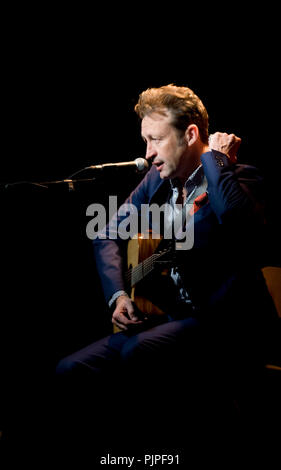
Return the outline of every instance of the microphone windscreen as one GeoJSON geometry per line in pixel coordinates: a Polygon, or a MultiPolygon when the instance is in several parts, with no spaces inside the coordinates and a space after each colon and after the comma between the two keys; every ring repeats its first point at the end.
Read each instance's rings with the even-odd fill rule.
{"type": "Polygon", "coordinates": [[[135,158],[135,163],[137,167],[138,170],[141,171],[148,167],[149,166],[147,160],[146,160],[143,158],[137,158],[136,160],[135,158]]]}

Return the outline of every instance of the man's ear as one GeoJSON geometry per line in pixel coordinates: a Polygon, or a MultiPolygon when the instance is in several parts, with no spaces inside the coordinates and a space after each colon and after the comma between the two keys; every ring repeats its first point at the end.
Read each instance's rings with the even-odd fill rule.
{"type": "Polygon", "coordinates": [[[190,146],[192,145],[198,140],[199,136],[199,130],[197,125],[195,124],[190,124],[187,128],[185,132],[185,140],[189,147],[190,146]]]}

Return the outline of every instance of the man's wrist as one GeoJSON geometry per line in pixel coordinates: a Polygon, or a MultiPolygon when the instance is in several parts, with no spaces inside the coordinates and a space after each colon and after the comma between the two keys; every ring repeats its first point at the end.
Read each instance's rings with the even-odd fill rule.
{"type": "Polygon", "coordinates": [[[118,297],[123,296],[129,297],[126,291],[120,290],[118,291],[116,291],[110,299],[108,303],[109,307],[111,308],[114,304],[118,298],[118,297]]]}

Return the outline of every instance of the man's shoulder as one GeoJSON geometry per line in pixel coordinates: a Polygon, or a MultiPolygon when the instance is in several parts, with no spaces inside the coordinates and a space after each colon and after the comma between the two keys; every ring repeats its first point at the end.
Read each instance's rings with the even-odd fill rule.
{"type": "Polygon", "coordinates": [[[256,167],[252,165],[246,164],[235,164],[235,173],[239,179],[247,179],[254,180],[262,182],[264,178],[263,177],[261,170],[260,170],[256,167]]]}

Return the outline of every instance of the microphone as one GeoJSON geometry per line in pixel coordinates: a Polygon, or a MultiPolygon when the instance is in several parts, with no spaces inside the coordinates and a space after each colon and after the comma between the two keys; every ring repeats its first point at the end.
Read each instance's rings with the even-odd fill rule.
{"type": "Polygon", "coordinates": [[[104,168],[113,167],[118,167],[116,168],[123,167],[133,167],[137,169],[139,171],[141,171],[148,168],[149,166],[148,161],[143,158],[136,158],[135,160],[131,161],[123,162],[111,163],[107,163],[95,165],[92,165],[85,168],[86,169],[90,169],[99,170],[104,168]]]}

